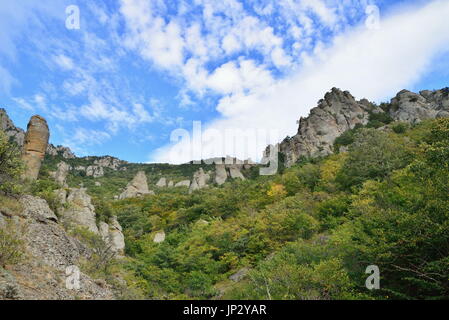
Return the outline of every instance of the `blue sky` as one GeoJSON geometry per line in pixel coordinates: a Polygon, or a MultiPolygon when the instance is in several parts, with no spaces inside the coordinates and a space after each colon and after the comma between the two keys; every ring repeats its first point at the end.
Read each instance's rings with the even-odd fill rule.
{"type": "MultiPolygon", "coordinates": [[[[0,1],[0,106],[5,108],[17,125],[24,127],[32,114],[39,114],[47,118],[51,129],[51,143],[69,146],[79,155],[111,155],[133,162],[182,162],[195,158],[211,156],[240,155],[206,141],[210,152],[189,153],[176,159],[167,155],[186,146],[184,142],[171,142],[170,137],[174,130],[181,128],[192,131],[193,121],[201,121],[203,130],[225,131],[230,128],[276,131],[279,139],[297,132],[296,120],[305,115],[329,89],[335,86],[350,91],[357,97],[379,102],[387,99],[403,88],[414,90],[435,89],[448,86],[449,22],[449,1],[281,0],[277,1],[261,0],[181,0],[175,1],[139,0],[78,1],[74,0],[0,1]],[[72,31],[66,27],[68,5],[77,5],[80,13],[80,28],[72,31]]],[[[256,150],[259,154],[266,142],[262,141],[256,150]]]]}

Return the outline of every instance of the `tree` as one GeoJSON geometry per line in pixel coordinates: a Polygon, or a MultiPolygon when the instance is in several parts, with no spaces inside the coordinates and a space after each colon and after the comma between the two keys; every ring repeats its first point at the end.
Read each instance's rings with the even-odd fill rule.
{"type": "Polygon", "coordinates": [[[410,162],[410,153],[404,140],[392,135],[373,129],[362,129],[356,134],[354,143],[349,147],[349,154],[343,166],[338,173],[336,180],[344,189],[349,189],[354,186],[359,187],[366,181],[370,179],[383,179],[390,175],[394,170],[405,167],[410,162]]]}
{"type": "Polygon", "coordinates": [[[0,192],[8,194],[14,194],[19,192],[19,179],[24,167],[20,159],[20,153],[17,145],[9,142],[8,138],[4,132],[0,130],[0,192]]]}

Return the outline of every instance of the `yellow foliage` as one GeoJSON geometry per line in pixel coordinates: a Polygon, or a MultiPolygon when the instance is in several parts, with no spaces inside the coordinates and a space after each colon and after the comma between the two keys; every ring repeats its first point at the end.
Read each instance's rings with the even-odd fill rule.
{"type": "Polygon", "coordinates": [[[268,189],[267,195],[272,198],[279,199],[280,199],[284,198],[287,194],[287,192],[282,184],[273,184],[270,189],[269,191],[268,189]]]}

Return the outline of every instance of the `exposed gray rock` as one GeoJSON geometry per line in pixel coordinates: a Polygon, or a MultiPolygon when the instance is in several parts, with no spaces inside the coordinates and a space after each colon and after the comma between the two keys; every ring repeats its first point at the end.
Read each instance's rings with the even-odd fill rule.
{"type": "Polygon", "coordinates": [[[17,128],[9,117],[5,109],[1,108],[0,109],[0,129],[4,131],[5,132],[7,136],[11,137],[19,146],[23,146],[25,137],[25,133],[23,129],[17,128]]]}
{"type": "Polygon", "coordinates": [[[53,144],[49,144],[47,148],[46,153],[52,156],[56,156],[60,155],[65,159],[75,159],[76,157],[74,153],[72,152],[70,148],[62,146],[57,146],[56,148],[53,144]]]}
{"type": "Polygon", "coordinates": [[[167,185],[169,188],[174,187],[174,182],[173,181],[169,181],[167,185]]]}
{"type": "Polygon", "coordinates": [[[154,194],[154,192],[149,190],[148,185],[147,178],[144,171],[139,171],[134,178],[127,186],[125,190],[119,197],[120,199],[124,199],[144,196],[145,195],[154,194]]]}
{"type": "Polygon", "coordinates": [[[96,178],[103,177],[104,175],[104,171],[103,167],[96,165],[92,165],[94,166],[88,166],[86,169],[86,176],[90,176],[96,178]]]}
{"type": "Polygon", "coordinates": [[[167,179],[163,177],[161,178],[160,178],[156,185],[157,187],[162,188],[167,187],[167,179]]]}
{"type": "Polygon", "coordinates": [[[37,221],[46,223],[49,221],[53,221],[57,223],[58,219],[54,212],[49,207],[47,202],[43,199],[29,195],[25,195],[20,198],[20,202],[23,208],[23,216],[35,219],[37,221]]]}
{"type": "Polygon", "coordinates": [[[223,184],[227,181],[228,175],[226,168],[224,164],[216,164],[215,167],[215,181],[218,185],[222,185],[223,184]]]}
{"type": "Polygon", "coordinates": [[[105,242],[112,246],[110,248],[120,256],[124,254],[125,245],[125,241],[121,226],[118,222],[116,217],[114,216],[111,220],[109,224],[104,222],[100,222],[99,227],[99,233],[105,242]]]}
{"type": "Polygon", "coordinates": [[[291,138],[286,138],[279,146],[279,151],[283,153],[286,157],[286,166],[292,166],[301,156],[310,157],[324,156],[333,153],[333,144],[336,138],[346,131],[353,128],[358,124],[366,125],[369,120],[369,112],[383,112],[381,109],[371,104],[365,100],[358,101],[348,92],[333,88],[330,92],[326,93],[324,99],[319,102],[318,106],[310,111],[310,115],[306,118],[301,118],[297,135],[291,138]]]}
{"type": "Polygon", "coordinates": [[[445,90],[429,91],[422,91],[418,94],[405,90],[401,90],[391,101],[391,107],[389,112],[393,119],[398,121],[407,122],[413,124],[428,119],[443,117],[449,112],[449,94],[445,90]]]}
{"type": "Polygon", "coordinates": [[[243,268],[238,271],[238,272],[234,274],[229,277],[230,280],[235,282],[239,282],[245,278],[248,274],[250,270],[249,268],[243,268]]]}
{"type": "Polygon", "coordinates": [[[54,178],[55,180],[59,185],[63,187],[67,185],[66,180],[71,168],[68,164],[64,162],[60,162],[57,166],[57,170],[54,174],[54,178]]]}
{"type": "Polygon", "coordinates": [[[166,235],[164,231],[160,231],[155,234],[154,239],[153,238],[154,243],[161,243],[165,241],[166,235]]]}
{"type": "Polygon", "coordinates": [[[191,180],[185,180],[181,181],[175,184],[175,187],[190,187],[191,182],[189,181],[191,180]]]}
{"type": "Polygon", "coordinates": [[[86,189],[82,188],[78,189],[70,188],[65,202],[68,204],[67,208],[62,210],[62,219],[69,224],[81,227],[84,227],[98,235],[99,231],[96,223],[96,218],[95,209],[91,201],[91,197],[86,193],[86,189]]]}
{"type": "Polygon", "coordinates": [[[127,162],[120,160],[116,158],[107,156],[108,157],[103,157],[94,161],[94,164],[100,167],[107,168],[109,168],[115,171],[119,170],[119,168],[123,165],[127,163],[127,162]]]}
{"type": "Polygon", "coordinates": [[[241,172],[240,170],[241,166],[235,165],[231,165],[230,167],[229,165],[229,170],[231,178],[236,179],[246,180],[245,179],[245,178],[241,172]]]}

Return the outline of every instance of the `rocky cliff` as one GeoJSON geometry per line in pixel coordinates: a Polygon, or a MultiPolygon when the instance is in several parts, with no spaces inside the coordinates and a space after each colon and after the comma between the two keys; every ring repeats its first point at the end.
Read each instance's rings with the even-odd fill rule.
{"type": "MultiPolygon", "coordinates": [[[[288,168],[302,157],[316,157],[328,155],[334,153],[333,146],[336,139],[345,132],[359,125],[366,125],[369,121],[371,115],[385,113],[395,121],[400,121],[413,124],[428,119],[449,116],[449,88],[433,91],[422,91],[418,94],[405,90],[398,93],[384,109],[365,99],[358,101],[347,91],[334,88],[326,94],[323,99],[318,102],[318,106],[312,109],[308,117],[299,119],[299,128],[297,134],[292,137],[288,137],[277,146],[279,151],[285,156],[285,164],[288,168]]],[[[264,152],[264,161],[268,161],[270,146],[264,152]]]]}

